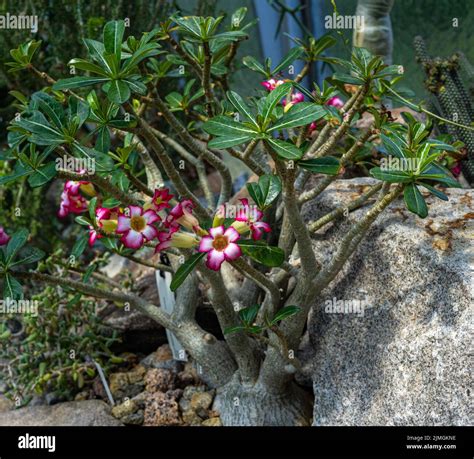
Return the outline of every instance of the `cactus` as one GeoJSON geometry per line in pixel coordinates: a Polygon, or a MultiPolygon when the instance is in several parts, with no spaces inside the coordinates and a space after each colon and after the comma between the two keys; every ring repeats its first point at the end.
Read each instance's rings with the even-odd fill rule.
{"type": "MultiPolygon", "coordinates": [[[[422,37],[418,36],[414,40],[414,46],[417,59],[422,65],[427,75],[425,86],[434,96],[439,110],[444,117],[464,125],[469,126],[472,122],[474,112],[472,98],[472,89],[468,91],[460,75],[461,64],[470,79],[473,73],[472,66],[463,54],[457,53],[447,59],[435,58],[430,57],[426,49],[426,45],[422,37]]],[[[464,176],[471,185],[474,183],[474,132],[461,126],[446,125],[447,131],[465,144],[467,151],[467,158],[463,159],[461,165],[464,176]]]]}

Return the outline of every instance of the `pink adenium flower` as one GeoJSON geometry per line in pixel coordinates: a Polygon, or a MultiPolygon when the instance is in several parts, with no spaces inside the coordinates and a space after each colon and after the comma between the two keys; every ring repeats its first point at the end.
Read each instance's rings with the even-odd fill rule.
{"type": "Polygon", "coordinates": [[[159,189],[155,189],[154,194],[152,198],[150,203],[150,207],[154,209],[157,212],[165,208],[171,208],[169,202],[173,197],[173,195],[169,194],[169,188],[161,188],[159,189]]]}
{"type": "Polygon", "coordinates": [[[69,213],[79,214],[83,213],[87,211],[87,201],[83,196],[78,193],[74,195],[65,188],[61,195],[60,208],[58,212],[58,217],[62,218],[66,217],[69,213]]]}
{"type": "Polygon", "coordinates": [[[270,79],[262,82],[261,81],[261,85],[265,87],[267,90],[272,91],[277,87],[285,82],[284,81],[280,79],[276,80],[273,78],[270,79]]]}
{"type": "Polygon", "coordinates": [[[344,105],[344,101],[340,98],[337,96],[335,96],[331,98],[326,102],[326,105],[333,106],[337,108],[338,109],[342,108],[344,105]]]}
{"type": "MultiPolygon", "coordinates": [[[[291,107],[292,106],[299,103],[304,101],[304,97],[303,93],[299,92],[296,92],[291,95],[289,103],[287,99],[284,99],[282,103],[284,107],[286,107],[288,103],[291,107]]],[[[290,108],[289,106],[288,110],[290,108]]]]}
{"type": "MultiPolygon", "coordinates": [[[[247,198],[240,199],[242,204],[241,207],[237,213],[235,220],[238,222],[245,223],[241,230],[250,230],[254,240],[258,240],[262,238],[264,232],[267,233],[271,231],[270,225],[268,223],[261,221],[263,217],[263,212],[255,207],[251,208],[248,202],[247,198]]],[[[240,225],[238,223],[231,225],[239,230],[240,225]]]]}
{"type": "Polygon", "coordinates": [[[0,226],[0,246],[6,245],[10,239],[10,236],[5,232],[4,228],[0,226]]]}
{"type": "Polygon", "coordinates": [[[167,228],[174,228],[176,231],[180,225],[184,227],[189,230],[195,230],[199,229],[199,221],[192,214],[193,208],[194,210],[194,205],[191,200],[187,199],[178,203],[169,213],[164,222],[164,226],[167,228]]]}
{"type": "Polygon", "coordinates": [[[152,224],[161,220],[154,210],[145,210],[138,206],[128,206],[128,215],[122,214],[118,215],[118,222],[116,232],[122,234],[121,241],[127,248],[138,249],[146,242],[158,237],[158,231],[152,224]]]}
{"type": "Polygon", "coordinates": [[[207,257],[206,264],[208,268],[213,270],[218,271],[224,261],[231,261],[236,259],[242,255],[241,248],[235,243],[240,237],[238,231],[232,227],[225,229],[223,225],[209,229],[209,235],[202,237],[198,250],[202,253],[207,252],[207,257]]]}

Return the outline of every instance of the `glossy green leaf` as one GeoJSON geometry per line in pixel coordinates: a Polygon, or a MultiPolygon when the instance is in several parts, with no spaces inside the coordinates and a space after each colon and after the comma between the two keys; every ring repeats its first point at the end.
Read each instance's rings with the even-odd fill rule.
{"type": "Polygon", "coordinates": [[[225,116],[218,116],[213,118],[208,121],[203,125],[203,129],[208,133],[217,136],[233,137],[232,136],[238,137],[243,136],[254,137],[258,134],[254,130],[242,123],[237,122],[230,118],[225,116]]]}
{"type": "Polygon", "coordinates": [[[275,123],[268,131],[269,132],[280,129],[286,129],[303,126],[309,124],[322,118],[326,113],[325,109],[321,106],[310,102],[302,102],[294,106],[278,120],[275,123]]]}
{"type": "Polygon", "coordinates": [[[228,91],[227,96],[229,100],[239,113],[241,114],[250,121],[258,128],[258,125],[254,118],[253,114],[252,114],[250,109],[243,99],[240,95],[233,91],[228,91]]]}
{"type": "Polygon", "coordinates": [[[21,265],[34,263],[44,258],[45,254],[42,250],[34,247],[25,247],[20,253],[19,257],[15,260],[8,264],[10,268],[17,265],[21,265]]]}
{"type": "Polygon", "coordinates": [[[7,245],[5,254],[6,258],[6,262],[8,263],[13,260],[18,251],[24,246],[28,239],[29,234],[28,230],[24,229],[20,229],[13,234],[7,245]]]}
{"type": "Polygon", "coordinates": [[[289,305],[291,306],[286,306],[282,308],[277,312],[269,324],[274,325],[281,321],[298,313],[301,311],[301,308],[297,306],[289,305]]]}
{"type": "Polygon", "coordinates": [[[107,95],[110,101],[120,105],[127,101],[130,97],[131,93],[130,87],[124,81],[120,80],[111,81],[107,91],[107,95]]]}
{"type": "Polygon", "coordinates": [[[173,292],[183,283],[186,278],[193,270],[201,260],[207,253],[196,253],[187,259],[184,264],[180,266],[174,275],[170,285],[170,288],[173,292]]]}
{"type": "Polygon", "coordinates": [[[278,247],[270,246],[263,242],[259,241],[241,239],[236,242],[241,248],[244,254],[250,257],[256,261],[270,267],[278,267],[284,262],[284,251],[278,247]]]}
{"type": "Polygon", "coordinates": [[[107,53],[115,55],[118,62],[120,61],[121,53],[122,42],[125,29],[125,24],[123,20],[116,21],[111,21],[107,23],[104,27],[103,32],[103,38],[105,50],[107,53]]]}
{"type": "Polygon", "coordinates": [[[240,319],[243,323],[247,327],[252,325],[256,318],[261,305],[257,304],[239,310],[238,314],[240,319]]]}
{"type": "Polygon", "coordinates": [[[370,170],[370,174],[375,178],[386,182],[393,183],[407,183],[412,182],[414,178],[406,172],[389,170],[391,171],[385,171],[378,167],[375,167],[370,170]]]}
{"type": "Polygon", "coordinates": [[[23,296],[23,290],[21,284],[9,273],[5,273],[4,280],[3,297],[5,300],[9,298],[12,300],[20,300],[23,296]]]}
{"type": "Polygon", "coordinates": [[[339,173],[340,165],[339,159],[335,157],[331,156],[323,156],[325,157],[316,158],[305,160],[299,161],[298,164],[301,167],[305,169],[315,173],[319,173],[329,175],[336,175],[339,173]]]}
{"type": "Polygon", "coordinates": [[[265,124],[271,116],[277,104],[281,101],[283,97],[287,95],[291,88],[291,83],[283,83],[277,87],[267,95],[263,103],[262,108],[262,112],[263,124],[265,124]]]}
{"type": "Polygon", "coordinates": [[[57,172],[57,168],[55,162],[50,162],[36,170],[33,174],[28,177],[28,182],[32,188],[38,187],[44,185],[50,181],[56,176],[57,172]]]}
{"type": "Polygon", "coordinates": [[[208,142],[208,146],[211,148],[220,149],[224,149],[239,145],[250,141],[253,137],[246,135],[237,136],[225,136],[217,137],[208,142]]]}
{"type": "Polygon", "coordinates": [[[425,200],[415,184],[408,184],[404,189],[404,199],[407,209],[412,212],[416,214],[421,218],[425,218],[428,214],[428,209],[425,200]]]}
{"type": "Polygon", "coordinates": [[[264,140],[271,146],[278,156],[284,159],[293,160],[299,160],[303,155],[303,151],[293,144],[289,142],[271,138],[264,140]]]}
{"type": "Polygon", "coordinates": [[[79,88],[89,86],[96,84],[103,83],[109,81],[109,79],[104,77],[93,77],[81,76],[77,76],[71,78],[58,80],[53,86],[53,90],[66,90],[79,88]]]}

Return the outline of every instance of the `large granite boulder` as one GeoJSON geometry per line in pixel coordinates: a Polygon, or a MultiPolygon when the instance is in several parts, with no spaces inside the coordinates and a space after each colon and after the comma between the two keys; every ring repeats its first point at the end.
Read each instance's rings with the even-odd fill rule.
{"type": "Polygon", "coordinates": [[[19,427],[24,426],[30,427],[37,426],[122,426],[123,424],[112,416],[110,408],[106,403],[98,400],[88,400],[86,401],[62,403],[50,406],[37,406],[21,408],[17,410],[2,412],[0,414],[0,426],[15,426],[19,427]]]}
{"type": "MultiPolygon", "coordinates": [[[[474,209],[473,190],[447,190],[449,203],[429,197],[430,216],[423,220],[406,211],[402,201],[395,202],[376,222],[365,240],[331,285],[315,302],[309,321],[308,334],[303,352],[306,375],[311,377],[315,396],[313,425],[459,425],[472,424],[472,414],[470,410],[471,362],[469,355],[472,341],[473,269],[473,227],[474,209]]],[[[337,182],[317,201],[304,207],[306,219],[313,220],[335,206],[354,198],[357,192],[373,182],[369,179],[356,179],[337,182]]],[[[319,257],[327,259],[334,253],[335,245],[351,222],[355,221],[367,210],[359,209],[343,219],[320,230],[314,237],[314,248],[319,257]]]]}

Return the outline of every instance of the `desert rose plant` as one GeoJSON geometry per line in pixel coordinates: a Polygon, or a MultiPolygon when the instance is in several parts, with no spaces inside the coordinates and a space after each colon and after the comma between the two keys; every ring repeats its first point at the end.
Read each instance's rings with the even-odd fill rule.
{"type": "Polygon", "coordinates": [[[250,98],[231,90],[231,74],[241,63],[235,58],[240,43],[247,38],[251,24],[245,25],[245,7],[229,18],[174,16],[153,31],[125,39],[126,21],[109,21],[103,29],[103,41],[83,40],[90,58],[70,60],[71,76],[56,81],[34,66],[34,55],[40,44],[32,41],[12,51],[12,71],[30,71],[42,78],[47,86],[28,97],[16,90],[18,113],[10,122],[8,159],[14,164],[12,175],[0,179],[3,183],[25,177],[31,187],[43,187],[54,178],[62,180],[63,187],[58,202],[58,218],[75,220],[83,232],[66,263],[43,263],[43,253],[27,244],[29,234],[20,228],[0,229],[0,263],[5,297],[21,298],[23,282],[45,283],[76,290],[88,296],[106,299],[119,305],[137,309],[174,333],[185,350],[200,367],[204,378],[218,390],[216,406],[225,425],[309,425],[312,411],[312,401],[293,379],[301,367],[296,354],[310,309],[356,249],[378,216],[395,200],[403,198],[407,209],[424,219],[428,212],[421,188],[446,201],[447,197],[438,187],[459,186],[439,160],[456,148],[430,137],[431,126],[406,113],[404,123],[395,122],[380,100],[390,97],[406,100],[397,85],[404,70],[399,66],[388,66],[362,48],[355,48],[349,61],[327,57],[327,49],[336,42],[330,35],[300,41],[277,66],[268,59],[263,64],[253,57],[245,57],[242,64],[261,75],[262,85],[252,89],[250,98]],[[133,282],[118,282],[94,271],[97,265],[79,266],[82,252],[105,250],[173,275],[170,287],[177,301],[172,314],[134,294],[133,282]],[[304,220],[302,205],[315,199],[359,161],[370,152],[364,166],[377,181],[357,198],[312,222],[304,220]],[[332,258],[323,262],[312,249],[312,235],[326,225],[365,205],[364,215],[352,225],[334,249],[332,258]],[[204,296],[215,312],[223,335],[213,336],[194,320],[198,296],[204,296]],[[315,60],[323,60],[338,70],[321,86],[303,87],[302,81],[315,60]],[[227,160],[233,156],[253,174],[244,190],[234,190],[227,160]],[[162,81],[180,77],[181,91],[162,94],[162,81]],[[364,116],[372,121],[370,127],[358,129],[355,123],[364,116]],[[304,61],[303,71],[296,75],[292,67],[296,60],[304,61]],[[209,176],[219,176],[217,193],[210,183],[209,176]]]}

